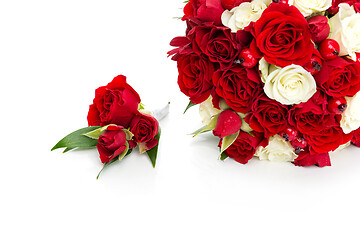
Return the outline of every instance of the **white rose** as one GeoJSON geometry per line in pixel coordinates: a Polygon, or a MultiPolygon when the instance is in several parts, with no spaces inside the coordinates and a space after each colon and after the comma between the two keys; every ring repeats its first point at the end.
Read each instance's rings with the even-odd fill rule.
{"type": "Polygon", "coordinates": [[[273,99],[285,105],[298,104],[302,102],[307,102],[316,92],[316,84],[315,80],[312,75],[301,66],[292,64],[283,68],[273,68],[269,67],[270,71],[267,76],[268,77],[264,76],[265,82],[264,90],[266,94],[269,98],[273,99]]]}
{"type": "Polygon", "coordinates": [[[342,113],[342,118],[340,124],[345,134],[347,134],[353,131],[358,129],[360,126],[360,92],[359,92],[353,97],[345,97],[347,101],[347,108],[343,114],[342,113]]]}
{"type": "Polygon", "coordinates": [[[279,161],[286,162],[284,161],[292,162],[299,156],[293,151],[295,151],[291,144],[279,135],[275,135],[271,137],[270,137],[268,146],[264,147],[260,146],[257,150],[255,156],[258,156],[260,160],[279,161]]]}
{"type": "Polygon", "coordinates": [[[264,10],[270,5],[271,1],[272,0],[253,0],[255,1],[242,3],[237,7],[233,8],[231,11],[227,10],[224,11],[221,18],[223,25],[230,28],[232,32],[236,32],[243,29],[248,26],[251,22],[256,22],[261,16],[264,10]]]}
{"type": "Polygon", "coordinates": [[[302,13],[304,17],[307,17],[314,13],[317,13],[322,12],[326,10],[332,6],[332,0],[291,0],[287,3],[289,3],[289,5],[293,5],[302,13]]]}
{"type": "Polygon", "coordinates": [[[201,103],[199,107],[199,113],[202,120],[202,122],[204,125],[208,125],[211,121],[212,117],[220,113],[221,111],[213,106],[212,99],[211,95],[207,100],[201,103]]]}
{"type": "Polygon", "coordinates": [[[332,31],[330,34],[330,38],[335,40],[339,43],[340,47],[340,56],[345,56],[349,54],[352,60],[356,61],[356,53],[360,51],[360,13],[356,13],[353,6],[351,6],[345,3],[341,3],[339,6],[339,12],[329,20],[332,31]]]}
{"type": "Polygon", "coordinates": [[[259,62],[259,69],[261,73],[261,78],[264,84],[270,73],[277,69],[281,69],[282,68],[275,65],[270,64],[264,59],[266,58],[261,58],[259,62]]]}

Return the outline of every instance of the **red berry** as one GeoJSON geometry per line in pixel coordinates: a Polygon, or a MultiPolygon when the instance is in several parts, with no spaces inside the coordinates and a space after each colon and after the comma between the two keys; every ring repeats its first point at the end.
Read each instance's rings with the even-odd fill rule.
{"type": "Polygon", "coordinates": [[[288,0],[272,0],[272,2],[277,3],[279,3],[288,4],[288,0]]]}
{"type": "Polygon", "coordinates": [[[292,141],[297,137],[298,133],[295,129],[288,127],[290,128],[287,128],[283,131],[280,133],[280,136],[284,138],[287,141],[292,141]]]}
{"type": "Polygon", "coordinates": [[[347,106],[347,102],[345,98],[343,97],[341,98],[334,98],[329,100],[328,103],[328,110],[333,113],[337,114],[341,114],[346,110],[347,106]]]}
{"type": "Polygon", "coordinates": [[[255,67],[258,62],[258,59],[254,57],[255,56],[251,53],[250,49],[246,48],[241,51],[239,55],[239,59],[234,61],[236,62],[235,63],[241,64],[243,67],[247,68],[251,68],[255,67]]]}
{"type": "Polygon", "coordinates": [[[332,39],[326,39],[320,43],[319,48],[320,53],[324,59],[329,60],[336,58],[339,55],[340,47],[337,41],[336,41],[332,39]]]}
{"type": "Polygon", "coordinates": [[[241,3],[246,2],[250,2],[250,0],[221,0],[221,3],[223,7],[224,8],[228,10],[230,10],[235,7],[239,6],[241,3]]]}
{"type": "Polygon", "coordinates": [[[319,72],[321,72],[320,71],[322,67],[322,59],[315,55],[313,55],[310,60],[304,67],[304,69],[311,73],[313,75],[319,72]]]}
{"type": "Polygon", "coordinates": [[[306,140],[302,137],[296,137],[291,143],[294,148],[297,149],[297,148],[304,149],[308,144],[306,140]]]}

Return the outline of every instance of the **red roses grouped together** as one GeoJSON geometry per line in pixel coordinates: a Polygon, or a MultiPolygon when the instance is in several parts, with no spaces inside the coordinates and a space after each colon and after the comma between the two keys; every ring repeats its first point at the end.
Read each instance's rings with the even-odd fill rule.
{"type": "Polygon", "coordinates": [[[110,83],[105,86],[99,87],[95,92],[95,98],[90,106],[87,118],[89,127],[78,130],[68,135],[56,144],[52,150],[60,148],[65,148],[65,152],[75,148],[83,148],[96,147],[99,153],[101,160],[105,167],[116,161],[122,160],[126,155],[130,154],[135,147],[139,146],[140,153],[146,152],[155,168],[157,151],[160,135],[159,123],[154,117],[144,110],[139,94],[126,82],[126,76],[120,75],[113,79],[110,83]]]}
{"type": "MultiPolygon", "coordinates": [[[[224,13],[229,9],[234,14],[236,7],[252,0],[191,0],[185,6],[183,19],[187,24],[186,37],[175,37],[169,44],[176,48],[167,53],[176,61],[179,73],[178,82],[181,92],[188,96],[192,104],[200,104],[209,99],[220,114],[213,115],[207,129],[213,129],[213,134],[221,138],[219,146],[223,154],[244,164],[255,155],[257,150],[266,148],[273,136],[278,135],[284,138],[297,156],[293,163],[300,166],[313,165],[324,166],[331,165],[328,152],[336,150],[339,146],[351,142],[360,147],[360,129],[346,135],[340,125],[342,114],[346,108],[346,98],[352,97],[360,91],[360,63],[347,57],[339,57],[336,41],[329,39],[330,29],[327,17],[320,14],[305,17],[295,6],[291,6],[284,1],[273,1],[262,13],[260,18],[242,29],[234,30],[223,23],[224,13]],[[264,77],[260,67],[260,59],[279,69],[295,64],[310,73],[316,85],[316,92],[309,100],[296,104],[285,105],[270,97],[264,91],[264,77]],[[344,104],[334,106],[334,101],[344,104]]],[[[339,10],[338,4],[345,2],[352,6],[358,13],[360,4],[359,0],[347,1],[334,0],[327,14],[336,14],[339,10]]]]}

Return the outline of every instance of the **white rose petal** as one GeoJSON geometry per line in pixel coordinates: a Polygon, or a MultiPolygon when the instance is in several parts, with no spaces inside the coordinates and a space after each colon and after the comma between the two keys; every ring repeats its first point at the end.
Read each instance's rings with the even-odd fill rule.
{"type": "Polygon", "coordinates": [[[341,127],[343,130],[345,134],[347,134],[353,131],[358,129],[360,126],[360,92],[359,92],[353,97],[346,97],[348,107],[342,115],[342,118],[340,122],[341,127]]]}
{"type": "Polygon", "coordinates": [[[331,26],[332,31],[330,34],[330,38],[335,40],[339,43],[340,47],[340,56],[345,56],[349,54],[352,60],[356,61],[356,53],[360,51],[360,13],[356,13],[353,6],[351,6],[345,3],[341,3],[339,6],[339,12],[328,21],[331,26]]]}
{"type": "Polygon", "coordinates": [[[272,0],[253,0],[255,1],[242,3],[237,7],[233,8],[231,11],[227,10],[224,11],[221,18],[223,25],[230,28],[232,32],[236,32],[243,29],[248,26],[252,22],[256,22],[261,16],[263,12],[270,4],[272,0]]]}
{"type": "Polygon", "coordinates": [[[220,113],[221,111],[213,106],[212,99],[211,95],[207,100],[201,103],[199,107],[199,113],[202,120],[202,122],[204,125],[208,125],[211,121],[212,117],[220,113]]]}
{"type": "Polygon", "coordinates": [[[312,75],[301,66],[292,64],[283,68],[269,68],[270,70],[267,77],[264,75],[265,83],[264,90],[266,94],[269,98],[273,99],[285,105],[299,104],[299,103],[308,101],[316,92],[316,84],[315,80],[312,75]]]}
{"type": "Polygon", "coordinates": [[[289,3],[289,5],[293,5],[302,13],[304,17],[307,17],[311,15],[312,14],[322,12],[326,10],[332,6],[332,0],[291,0],[287,3],[289,3]]]}
{"type": "Polygon", "coordinates": [[[279,135],[275,135],[271,137],[270,137],[268,146],[264,147],[260,146],[257,150],[255,156],[258,156],[260,160],[279,161],[284,162],[289,161],[287,162],[292,162],[299,156],[294,152],[295,150],[290,143],[280,136],[279,135]]]}

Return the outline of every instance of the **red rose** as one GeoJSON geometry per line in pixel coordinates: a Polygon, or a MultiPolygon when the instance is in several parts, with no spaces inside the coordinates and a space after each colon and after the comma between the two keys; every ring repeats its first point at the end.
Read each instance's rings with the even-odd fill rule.
{"type": "Polygon", "coordinates": [[[325,94],[318,90],[310,100],[305,103],[298,104],[292,107],[289,112],[289,123],[299,131],[304,134],[316,134],[320,131],[325,128],[330,128],[336,125],[335,114],[329,112],[327,108],[327,97],[325,94]]]}
{"type": "Polygon", "coordinates": [[[238,44],[235,39],[236,35],[231,33],[231,29],[225,27],[205,26],[196,26],[189,32],[188,36],[192,41],[192,45],[194,52],[199,55],[203,53],[209,57],[210,61],[218,63],[222,65],[227,65],[233,62],[239,53],[237,48],[238,44]]]}
{"type": "Polygon", "coordinates": [[[135,114],[137,113],[138,105],[141,101],[138,94],[131,86],[126,83],[126,76],[120,75],[112,79],[114,80],[107,85],[96,89],[95,93],[95,97],[92,104],[89,109],[88,115],[87,117],[89,126],[104,126],[110,124],[115,124],[127,127],[135,114]]]}
{"type": "Polygon", "coordinates": [[[353,136],[351,141],[352,143],[353,144],[358,147],[360,147],[360,128],[358,129],[353,132],[353,136]]]}
{"type": "Polygon", "coordinates": [[[125,129],[121,126],[115,126],[112,125],[108,126],[104,133],[99,137],[97,147],[98,151],[100,155],[100,158],[103,163],[106,163],[118,156],[125,151],[127,147],[126,144],[127,141],[125,132],[122,130],[125,129]]]}
{"type": "Polygon", "coordinates": [[[309,18],[308,20],[309,26],[312,40],[316,43],[319,43],[326,39],[329,35],[330,31],[330,26],[328,22],[328,18],[324,16],[320,15],[319,15],[309,18]]]}
{"type": "Polygon", "coordinates": [[[339,10],[339,4],[342,3],[346,3],[350,5],[350,6],[354,6],[355,10],[358,12],[359,12],[360,6],[360,0],[332,0],[332,5],[327,11],[331,14],[335,15],[339,10]]]}
{"type": "Polygon", "coordinates": [[[181,90],[185,95],[189,97],[191,102],[198,104],[206,100],[209,96],[213,87],[212,80],[213,74],[215,68],[211,62],[203,57],[195,54],[188,55],[181,55],[177,63],[179,73],[178,80],[178,84],[181,90]]]}
{"type": "Polygon", "coordinates": [[[301,158],[300,157],[298,158],[294,161],[294,165],[299,166],[307,166],[316,165],[320,167],[329,166],[331,166],[330,158],[329,153],[320,153],[322,154],[311,155],[307,154],[305,157],[301,158]]]}
{"type": "Polygon", "coordinates": [[[281,3],[272,3],[263,13],[260,19],[246,29],[251,31],[254,37],[254,40],[251,45],[251,49],[254,54],[259,50],[264,56],[266,61],[271,64],[283,67],[292,64],[294,64],[302,66],[308,62],[312,55],[314,47],[313,43],[311,41],[311,35],[307,21],[296,7],[281,3]]]}
{"type": "Polygon", "coordinates": [[[346,143],[344,140],[344,134],[341,128],[339,127],[332,127],[330,128],[324,128],[317,133],[313,135],[308,135],[304,134],[304,137],[307,141],[309,145],[310,154],[316,154],[325,153],[336,150],[339,146],[346,143]]]}
{"type": "Polygon", "coordinates": [[[266,138],[268,138],[279,133],[283,130],[288,126],[287,122],[288,108],[278,102],[274,100],[270,99],[263,93],[259,96],[253,97],[256,99],[252,105],[251,110],[248,114],[245,119],[252,129],[258,132],[264,132],[266,138]]]}
{"type": "Polygon", "coordinates": [[[240,65],[233,65],[232,67],[225,70],[219,70],[214,74],[213,81],[216,88],[216,93],[225,100],[228,105],[234,110],[238,112],[245,113],[249,112],[251,108],[251,103],[253,100],[255,95],[257,95],[262,85],[261,80],[259,74],[255,69],[251,69],[245,68],[240,65]]]}
{"type": "Polygon", "coordinates": [[[225,9],[229,10],[233,9],[233,8],[238,6],[244,2],[251,2],[251,0],[221,0],[222,5],[225,9]]]}
{"type": "Polygon", "coordinates": [[[230,110],[226,110],[222,112],[221,112],[217,120],[216,128],[212,131],[214,135],[220,137],[218,138],[223,138],[226,136],[234,134],[240,130],[242,123],[242,119],[234,111],[230,110]]]}
{"type": "Polygon", "coordinates": [[[222,13],[226,10],[222,7],[221,0],[190,0],[186,5],[184,8],[184,14],[185,14],[182,19],[183,20],[191,20],[197,22],[199,21],[204,22],[212,22],[216,25],[222,25],[221,17],[222,13]]]}
{"type": "MultiPolygon", "coordinates": [[[[235,142],[225,150],[225,154],[229,157],[234,159],[238,162],[244,164],[245,164],[253,157],[256,151],[256,150],[260,145],[264,147],[268,144],[268,140],[264,138],[263,134],[253,131],[250,133],[254,136],[252,136],[248,133],[241,131],[235,142]]],[[[221,139],[219,146],[221,146],[222,141],[221,139]]]]}
{"type": "Polygon", "coordinates": [[[155,138],[159,131],[159,124],[157,120],[152,116],[148,114],[145,114],[141,113],[140,115],[136,115],[132,120],[130,124],[130,132],[134,134],[133,138],[135,142],[140,143],[145,143],[146,145],[146,150],[148,150],[154,147],[158,144],[158,139],[155,138]]]}
{"type": "Polygon", "coordinates": [[[328,61],[324,64],[322,69],[319,73],[314,76],[318,86],[324,90],[327,94],[335,98],[347,96],[353,97],[360,89],[360,63],[355,62],[348,58],[342,58],[338,57],[333,60],[328,61]]]}

